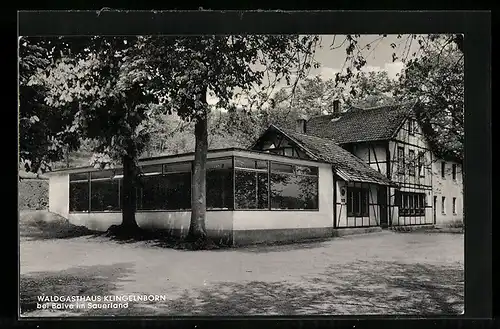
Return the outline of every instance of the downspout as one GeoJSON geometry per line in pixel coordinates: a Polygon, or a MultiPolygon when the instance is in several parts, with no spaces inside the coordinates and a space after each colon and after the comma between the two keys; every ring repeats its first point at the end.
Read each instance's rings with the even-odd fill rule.
{"type": "MultiPolygon", "coordinates": [[[[336,213],[337,207],[336,188],[336,181],[335,174],[333,166],[332,167],[332,172],[333,190],[333,229],[336,229],[337,227],[337,218],[336,213]]],[[[334,231],[333,233],[332,231],[332,237],[333,235],[334,231]]]]}

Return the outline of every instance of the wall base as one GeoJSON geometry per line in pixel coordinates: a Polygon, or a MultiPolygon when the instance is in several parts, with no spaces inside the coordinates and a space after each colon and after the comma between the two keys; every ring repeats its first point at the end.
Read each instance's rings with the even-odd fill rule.
{"type": "Polygon", "coordinates": [[[340,228],[333,230],[333,235],[334,237],[338,237],[352,235],[369,233],[378,232],[382,232],[383,230],[382,228],[377,226],[378,227],[368,227],[362,228],[364,227],[356,228],[340,228]]]}
{"type": "Polygon", "coordinates": [[[330,227],[325,227],[323,228],[311,228],[289,229],[275,229],[253,230],[241,230],[233,231],[233,246],[239,246],[257,244],[289,243],[300,242],[307,240],[331,238],[333,229],[330,227]]]}

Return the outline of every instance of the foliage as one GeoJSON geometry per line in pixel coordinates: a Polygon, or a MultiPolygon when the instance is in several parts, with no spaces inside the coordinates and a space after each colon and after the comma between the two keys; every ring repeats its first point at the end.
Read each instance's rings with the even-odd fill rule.
{"type": "Polygon", "coordinates": [[[47,91],[42,85],[29,84],[33,72],[44,70],[50,63],[50,52],[46,41],[26,38],[19,38],[19,148],[20,160],[26,171],[36,173],[49,171],[51,162],[59,160],[63,157],[65,144],[73,149],[77,147],[79,142],[76,134],[61,131],[61,126],[68,126],[73,118],[67,108],[55,109],[44,104],[44,98],[47,91]]]}
{"type": "Polygon", "coordinates": [[[417,114],[426,135],[436,153],[440,156],[451,156],[457,158],[463,158],[464,128],[464,66],[463,55],[456,46],[449,44],[445,47],[430,48],[425,51],[424,55],[409,62],[401,79],[401,94],[411,95],[419,100],[419,104],[417,114]]]}

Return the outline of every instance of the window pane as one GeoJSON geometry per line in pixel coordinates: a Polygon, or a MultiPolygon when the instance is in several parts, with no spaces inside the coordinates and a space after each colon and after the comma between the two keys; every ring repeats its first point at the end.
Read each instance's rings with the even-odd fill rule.
{"type": "Polygon", "coordinates": [[[362,189],[361,192],[362,199],[361,200],[361,215],[364,216],[368,216],[368,190],[366,189],[362,189]]]}
{"type": "Polygon", "coordinates": [[[178,172],[191,172],[191,162],[185,162],[183,163],[179,163],[165,164],[164,167],[164,171],[165,173],[178,172]]]}
{"type": "Polygon", "coordinates": [[[272,172],[289,173],[293,173],[293,165],[278,163],[272,162],[271,165],[271,170],[272,172]]]}
{"type": "Polygon", "coordinates": [[[161,177],[162,186],[164,198],[163,202],[165,209],[170,210],[187,210],[191,209],[191,173],[176,173],[174,174],[168,174],[161,177]]]}
{"type": "Polygon", "coordinates": [[[69,192],[69,211],[89,211],[89,187],[88,182],[71,182],[69,192]]]}
{"type": "Polygon", "coordinates": [[[235,173],[235,205],[237,209],[268,209],[268,186],[267,173],[236,170],[235,173]]]}
{"type": "Polygon", "coordinates": [[[405,161],[404,156],[404,148],[402,147],[398,147],[398,173],[403,174],[404,174],[405,161]]]}
{"type": "Polygon", "coordinates": [[[296,173],[300,175],[312,175],[317,176],[318,174],[318,169],[317,167],[301,166],[295,166],[296,173]]]}
{"type": "Polygon", "coordinates": [[[206,170],[212,170],[227,169],[232,168],[232,159],[230,158],[224,158],[222,159],[211,159],[207,160],[206,170]]]}
{"type": "Polygon", "coordinates": [[[240,157],[235,157],[235,167],[241,168],[258,169],[263,169],[267,170],[267,164],[268,162],[264,160],[258,160],[240,157]]]}
{"type": "Polygon", "coordinates": [[[119,210],[119,195],[118,188],[119,180],[100,180],[91,182],[91,211],[108,211],[119,210]]]}
{"type": "Polygon", "coordinates": [[[162,186],[162,175],[149,175],[147,176],[141,176],[141,188],[140,190],[141,198],[140,198],[142,202],[138,203],[138,209],[145,210],[149,210],[166,209],[166,200],[162,186]]]}
{"type": "Polygon", "coordinates": [[[396,205],[400,207],[402,206],[402,195],[400,191],[395,191],[395,205],[396,205]]]}
{"type": "Polygon", "coordinates": [[[316,177],[299,176],[295,175],[272,173],[271,176],[271,207],[274,209],[318,209],[318,203],[317,199],[318,195],[318,182],[316,177]]]}
{"type": "Polygon", "coordinates": [[[83,173],[73,173],[69,175],[70,182],[71,181],[88,181],[89,173],[87,172],[83,173]]]}
{"type": "Polygon", "coordinates": [[[284,155],[287,156],[293,156],[293,149],[291,148],[284,148],[284,155]]]}
{"type": "Polygon", "coordinates": [[[413,150],[409,150],[409,175],[411,176],[415,176],[415,151],[413,150]]]}
{"type": "Polygon", "coordinates": [[[162,172],[162,166],[161,164],[159,165],[153,165],[141,166],[142,173],[146,175],[149,174],[161,174],[162,172]]]}
{"type": "Polygon", "coordinates": [[[187,210],[191,208],[191,173],[173,173],[164,175],[144,176],[142,178],[142,186],[138,198],[138,209],[147,210],[187,210]]]}
{"type": "Polygon", "coordinates": [[[353,211],[353,194],[352,190],[348,189],[347,196],[347,210],[348,214],[352,213],[353,211]]]}
{"type": "MultiPolygon", "coordinates": [[[[213,170],[207,171],[206,178],[206,194],[207,208],[224,209],[233,209],[233,180],[232,182],[233,174],[232,169],[227,169],[223,170],[213,170]]],[[[224,166],[228,163],[220,162],[219,165],[224,166]]]]}

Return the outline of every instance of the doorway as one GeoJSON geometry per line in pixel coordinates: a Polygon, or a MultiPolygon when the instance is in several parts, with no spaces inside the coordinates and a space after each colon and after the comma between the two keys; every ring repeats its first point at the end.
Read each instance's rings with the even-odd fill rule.
{"type": "Polygon", "coordinates": [[[387,187],[383,186],[379,186],[377,196],[377,202],[379,206],[380,216],[380,226],[383,228],[387,228],[389,225],[388,217],[387,196],[387,187]]]}

